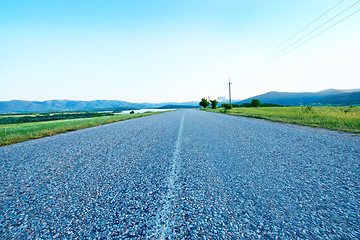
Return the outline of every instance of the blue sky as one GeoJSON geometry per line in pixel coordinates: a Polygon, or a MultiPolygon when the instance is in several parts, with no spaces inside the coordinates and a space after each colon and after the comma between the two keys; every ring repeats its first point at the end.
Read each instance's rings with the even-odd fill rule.
{"type": "MultiPolygon", "coordinates": [[[[207,1],[201,0],[183,1],[120,0],[116,1],[74,0],[1,0],[0,5],[0,100],[22,99],[27,100],[67,99],[81,100],[110,99],[137,102],[154,102],[198,100],[203,97],[215,98],[227,95],[227,80],[232,79],[232,98],[242,99],[270,91],[317,91],[329,88],[359,88],[360,73],[358,65],[360,56],[360,13],[356,14],[286,55],[268,60],[270,51],[341,0],[273,0],[237,0],[207,1]]],[[[353,0],[344,0],[334,9],[298,36],[320,25],[357,1],[353,0]]],[[[360,3],[319,30],[320,31],[360,8],[360,3]]]]}

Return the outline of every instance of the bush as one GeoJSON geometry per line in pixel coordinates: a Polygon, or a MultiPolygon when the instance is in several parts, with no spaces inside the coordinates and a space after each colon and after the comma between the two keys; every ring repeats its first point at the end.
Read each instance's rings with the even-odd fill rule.
{"type": "Polygon", "coordinates": [[[274,104],[270,103],[264,103],[260,105],[262,106],[260,107],[283,107],[283,105],[274,104]]]}
{"type": "MultiPolygon", "coordinates": [[[[259,107],[284,107],[284,105],[281,105],[269,103],[263,103],[262,105],[261,103],[259,107]]],[[[238,107],[245,107],[249,108],[250,107],[254,107],[250,104],[252,103],[243,103],[238,107]]],[[[235,107],[235,105],[232,106],[235,107]]]]}
{"type": "Polygon", "coordinates": [[[240,107],[251,107],[250,103],[242,103],[244,104],[240,105],[240,107]]]}
{"type": "Polygon", "coordinates": [[[308,113],[312,112],[313,108],[314,107],[308,106],[304,106],[306,107],[301,107],[302,112],[308,113]]]}
{"type": "Polygon", "coordinates": [[[224,103],[220,106],[226,109],[231,109],[234,107],[230,104],[228,103],[224,103]]]}

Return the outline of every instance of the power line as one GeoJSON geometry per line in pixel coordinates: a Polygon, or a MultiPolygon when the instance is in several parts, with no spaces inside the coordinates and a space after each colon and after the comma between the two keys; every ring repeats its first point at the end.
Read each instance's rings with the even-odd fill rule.
{"type": "Polygon", "coordinates": [[[321,18],[335,8],[339,5],[346,0],[342,0],[336,4],[325,12],[318,17],[314,20],[301,29],[286,40],[270,51],[267,55],[271,54],[271,53],[279,48],[292,39],[304,30],[310,26],[321,18]]]}
{"type": "MultiPolygon", "coordinates": [[[[285,51],[299,42],[322,27],[336,18],[353,7],[360,2],[360,0],[358,0],[358,1],[348,7],[328,20],[324,23],[314,29],[291,44],[281,50],[275,54],[271,56],[268,60],[270,60],[278,56],[285,51]]],[[[342,21],[340,21],[335,24],[335,25],[340,22],[342,21]]],[[[351,15],[353,15],[352,13],[351,15]]]]}
{"type": "Polygon", "coordinates": [[[354,6],[360,2],[360,0],[359,0],[353,4],[333,17],[328,20],[324,23],[319,26],[302,37],[296,41],[280,51],[276,54],[271,57],[272,58],[276,57],[277,56],[288,49],[293,46],[297,43],[322,27],[340,15],[347,11],[354,6]]]}
{"type": "Polygon", "coordinates": [[[357,10],[344,18],[332,25],[318,33],[312,37],[306,40],[300,44],[296,46],[288,51],[281,55],[280,56],[280,57],[284,56],[292,51],[306,43],[323,33],[333,27],[347,19],[357,13],[360,12],[360,9],[357,10]]]}

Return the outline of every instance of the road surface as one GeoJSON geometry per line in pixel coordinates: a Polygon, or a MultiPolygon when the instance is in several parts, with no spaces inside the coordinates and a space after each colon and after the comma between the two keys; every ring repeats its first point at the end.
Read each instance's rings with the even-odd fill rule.
{"type": "Polygon", "coordinates": [[[0,239],[196,239],[360,239],[360,136],[300,126],[192,110],[180,110],[101,126],[7,146],[0,148],[0,239]]]}

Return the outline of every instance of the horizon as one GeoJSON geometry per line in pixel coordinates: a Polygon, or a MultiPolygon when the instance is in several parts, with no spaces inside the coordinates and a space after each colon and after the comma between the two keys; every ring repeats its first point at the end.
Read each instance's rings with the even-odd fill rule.
{"type": "MultiPolygon", "coordinates": [[[[15,101],[23,101],[36,102],[57,101],[83,101],[87,102],[96,101],[116,101],[132,103],[137,104],[168,104],[175,103],[173,104],[181,103],[200,102],[201,98],[200,100],[188,100],[180,102],[175,101],[157,102],[151,102],[147,101],[141,102],[131,102],[126,100],[112,99],[93,99],[89,100],[73,99],[57,99],[37,100],[31,100],[17,99],[13,99],[11,100],[6,100],[4,101],[0,100],[0,102],[15,101]]],[[[282,92],[273,90],[265,93],[261,93],[244,99],[236,99],[232,98],[232,101],[241,101],[245,100],[262,95],[273,92],[278,93],[315,93],[327,91],[331,90],[348,91],[360,91],[360,88],[348,89],[340,89],[328,88],[330,89],[326,89],[314,92],[282,92]]],[[[226,98],[225,101],[228,101],[228,98],[226,98]]]]}
{"type": "Polygon", "coordinates": [[[115,99],[136,103],[186,102],[206,98],[228,97],[228,79],[232,82],[232,99],[242,100],[272,91],[283,92],[317,92],[326,89],[358,89],[360,76],[357,65],[360,54],[360,33],[357,29],[360,23],[360,4],[354,0],[289,1],[281,0],[271,2],[263,0],[248,2],[228,0],[224,1],[181,1],[168,2],[164,0],[122,2],[110,0],[105,3],[96,1],[66,0],[60,2],[41,0],[32,1],[15,0],[0,3],[0,30],[2,34],[0,41],[0,89],[3,89],[0,101],[8,101],[22,99],[26,101],[68,100],[85,101],[115,99]]]}

